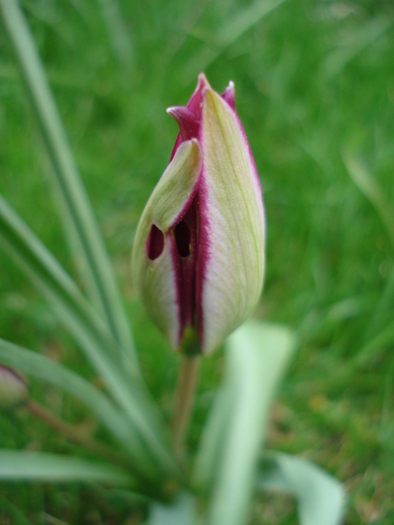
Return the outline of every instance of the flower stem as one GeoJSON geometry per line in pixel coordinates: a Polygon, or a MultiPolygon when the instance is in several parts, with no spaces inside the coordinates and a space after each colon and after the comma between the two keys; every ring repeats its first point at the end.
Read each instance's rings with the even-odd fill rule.
{"type": "Polygon", "coordinates": [[[181,464],[184,458],[184,443],[194,401],[195,393],[198,381],[198,375],[200,364],[200,355],[196,354],[190,355],[186,354],[182,354],[181,358],[181,362],[178,379],[178,384],[175,399],[175,407],[172,425],[173,451],[175,456],[181,464]]]}
{"type": "Polygon", "coordinates": [[[103,445],[93,440],[75,427],[58,418],[47,409],[35,401],[31,399],[25,403],[25,407],[29,409],[32,414],[54,430],[64,438],[78,444],[112,462],[115,462],[123,466],[125,462],[123,458],[115,452],[103,445]]]}

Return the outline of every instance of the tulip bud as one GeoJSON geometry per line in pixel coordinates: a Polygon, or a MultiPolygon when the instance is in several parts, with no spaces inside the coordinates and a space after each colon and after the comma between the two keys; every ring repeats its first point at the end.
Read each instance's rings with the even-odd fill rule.
{"type": "Polygon", "coordinates": [[[9,409],[17,407],[20,404],[27,400],[28,394],[28,390],[26,382],[15,372],[8,368],[0,365],[0,409],[9,409]]]}
{"type": "Polygon", "coordinates": [[[254,161],[242,126],[235,111],[234,87],[231,82],[221,97],[213,90],[202,73],[195,91],[186,107],[174,107],[167,110],[179,125],[180,131],[168,166],[153,192],[142,214],[135,237],[132,258],[133,277],[149,315],[168,338],[174,348],[189,346],[191,340],[197,341],[202,352],[209,353],[247,318],[257,303],[262,289],[264,273],[265,224],[261,188],[254,161]]]}

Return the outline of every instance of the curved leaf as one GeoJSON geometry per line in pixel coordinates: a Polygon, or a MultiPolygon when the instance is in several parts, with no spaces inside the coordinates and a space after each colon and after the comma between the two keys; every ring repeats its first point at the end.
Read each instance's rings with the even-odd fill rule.
{"type": "Polygon", "coordinates": [[[104,463],[98,463],[79,458],[69,457],[46,453],[6,450],[0,450],[0,479],[6,481],[16,481],[20,480],[31,481],[72,482],[97,483],[104,483],[138,489],[138,483],[127,472],[104,463]]]}
{"type": "Polygon", "coordinates": [[[28,375],[36,377],[62,389],[78,399],[92,410],[96,416],[129,453],[132,461],[141,472],[148,476],[154,476],[156,472],[152,467],[151,461],[145,448],[141,446],[140,438],[122,412],[99,390],[83,378],[66,368],[37,353],[20,347],[0,339],[0,363],[28,375]]]}
{"type": "Polygon", "coordinates": [[[337,480],[309,461],[281,453],[266,453],[262,459],[257,484],[260,489],[270,489],[293,494],[296,498],[298,503],[298,511],[301,525],[338,525],[343,522],[346,496],[343,487],[337,480]]]}
{"type": "Polygon", "coordinates": [[[156,458],[159,464],[173,473],[177,471],[174,461],[163,442],[164,429],[157,409],[151,400],[138,372],[132,373],[130,368],[124,369],[116,355],[117,344],[92,308],[82,295],[75,283],[37,237],[0,195],[0,238],[9,249],[37,286],[41,288],[58,310],[62,320],[79,343],[81,348],[105,382],[108,389],[127,415],[156,458]]]}

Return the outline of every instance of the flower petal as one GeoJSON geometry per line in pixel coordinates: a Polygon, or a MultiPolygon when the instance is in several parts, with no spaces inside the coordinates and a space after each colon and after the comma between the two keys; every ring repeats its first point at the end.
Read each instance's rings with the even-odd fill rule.
{"type": "Polygon", "coordinates": [[[200,146],[197,140],[193,139],[182,143],[177,150],[173,159],[156,186],[145,208],[137,229],[133,249],[132,260],[133,276],[134,282],[138,287],[146,309],[153,320],[169,339],[173,347],[179,347],[181,321],[177,272],[175,265],[176,242],[169,230],[183,218],[197,191],[202,162],[200,146]]]}
{"type": "Polygon", "coordinates": [[[229,101],[222,98],[209,87],[206,87],[203,94],[204,99],[203,106],[202,123],[200,127],[200,141],[203,153],[203,169],[199,186],[200,206],[200,241],[199,258],[197,264],[197,301],[199,305],[200,335],[203,351],[210,352],[249,315],[255,306],[262,291],[264,272],[265,222],[260,185],[252,156],[241,124],[229,101]]]}

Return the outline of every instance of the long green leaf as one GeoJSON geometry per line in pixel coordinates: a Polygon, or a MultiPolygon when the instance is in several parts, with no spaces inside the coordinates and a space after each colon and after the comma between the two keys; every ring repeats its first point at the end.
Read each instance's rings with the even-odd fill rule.
{"type": "MultiPolygon", "coordinates": [[[[208,478],[213,477],[213,496],[209,512],[209,523],[213,525],[239,525],[244,524],[253,490],[258,458],[263,439],[270,404],[279,381],[282,376],[291,356],[294,345],[294,339],[289,330],[283,327],[255,322],[247,322],[230,337],[226,345],[227,359],[227,367],[225,380],[228,399],[225,403],[219,399],[227,413],[227,421],[217,427],[216,433],[211,430],[209,439],[203,439],[202,445],[206,449],[199,452],[200,460],[204,465],[203,457],[207,456],[211,458],[211,463],[205,462],[205,468],[208,468],[208,478]]],[[[214,408],[212,414],[217,414],[214,408]]]]}
{"type": "Polygon", "coordinates": [[[257,481],[257,487],[263,490],[270,489],[293,494],[296,498],[298,503],[298,512],[301,525],[338,525],[343,522],[346,498],[344,488],[337,480],[309,461],[299,458],[280,453],[268,453],[263,456],[257,481]]]}
{"type": "Polygon", "coordinates": [[[22,220],[0,196],[0,237],[32,279],[43,290],[60,312],[63,321],[79,343],[82,349],[97,371],[103,378],[109,391],[127,414],[131,421],[161,465],[171,471],[177,470],[171,456],[163,444],[163,431],[157,409],[148,396],[138,373],[132,375],[130,369],[124,370],[116,358],[116,342],[107,332],[106,327],[100,324],[100,319],[83,297],[76,285],[41,242],[22,220]]]}
{"type": "Polygon", "coordinates": [[[77,398],[91,410],[128,452],[133,463],[137,467],[138,471],[149,477],[153,477],[157,472],[152,469],[151,461],[146,450],[142,445],[139,437],[122,412],[99,390],[83,378],[61,365],[41,355],[0,339],[0,363],[28,375],[36,377],[58,387],[64,391],[77,398]]]}
{"type": "Polygon", "coordinates": [[[133,342],[130,327],[111,266],[106,249],[73,157],[64,128],[32,35],[16,0],[0,0],[5,26],[12,44],[35,111],[38,119],[46,146],[54,168],[54,172],[63,202],[61,209],[65,210],[64,222],[72,227],[72,237],[77,240],[86,266],[86,271],[93,296],[97,297],[110,330],[122,349],[126,364],[130,360],[137,366],[138,361],[133,342]]]}
{"type": "Polygon", "coordinates": [[[87,460],[46,453],[6,450],[0,450],[0,480],[15,481],[21,480],[32,481],[69,482],[102,483],[121,486],[138,489],[138,483],[127,472],[108,464],[92,462],[87,460]]]}

